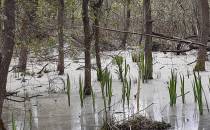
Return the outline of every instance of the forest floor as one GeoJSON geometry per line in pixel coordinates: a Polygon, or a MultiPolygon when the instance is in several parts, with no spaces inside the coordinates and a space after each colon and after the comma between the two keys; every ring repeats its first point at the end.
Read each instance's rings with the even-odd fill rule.
{"type": "MultiPolygon", "coordinates": [[[[31,126],[34,130],[81,130],[99,130],[103,124],[104,114],[103,100],[101,94],[101,90],[100,85],[97,81],[96,71],[92,68],[92,84],[96,97],[95,112],[93,108],[91,97],[86,97],[84,103],[84,107],[81,109],[79,94],[79,75],[83,76],[84,72],[83,68],[84,64],[84,58],[82,54],[75,59],[65,58],[66,72],[64,76],[58,76],[56,69],[56,63],[52,62],[38,62],[32,58],[28,62],[27,76],[22,76],[18,73],[11,71],[8,76],[7,89],[8,92],[18,92],[16,96],[8,97],[4,104],[3,113],[3,119],[9,130],[12,129],[12,116],[15,121],[18,130],[30,129],[31,126]],[[70,108],[68,105],[68,98],[66,93],[64,90],[66,79],[66,74],[69,74],[71,83],[71,101],[70,108]],[[36,74],[47,64],[48,64],[41,74],[36,74]],[[10,101],[15,100],[20,102],[10,101]]],[[[183,55],[178,56],[171,53],[164,54],[159,52],[153,52],[154,73],[153,75],[154,79],[143,84],[141,84],[140,99],[140,110],[137,109],[136,96],[137,88],[138,68],[136,63],[132,62],[131,51],[116,51],[114,52],[104,52],[102,58],[103,67],[107,67],[110,71],[113,77],[113,92],[111,112],[110,116],[119,121],[128,118],[136,113],[155,121],[163,121],[172,124],[170,130],[191,130],[210,129],[210,113],[207,112],[205,99],[203,100],[204,108],[204,115],[200,117],[197,105],[194,101],[193,88],[192,89],[193,75],[193,68],[196,63],[192,63],[196,60],[196,52],[193,51],[183,55]],[[119,81],[118,76],[115,72],[117,68],[116,65],[112,64],[112,56],[117,55],[117,54],[122,55],[130,66],[130,71],[129,75],[132,81],[130,104],[129,108],[126,106],[123,110],[121,99],[122,83],[119,81]],[[181,97],[177,97],[177,104],[172,108],[169,103],[168,82],[169,81],[172,68],[178,73],[177,95],[181,95],[180,88],[180,83],[179,74],[183,74],[185,77],[185,92],[190,92],[186,94],[186,104],[182,103],[181,97]]],[[[208,104],[210,104],[210,92],[209,88],[210,66],[209,60],[206,64],[207,68],[205,72],[200,72],[204,89],[208,104]]],[[[17,64],[17,59],[13,59],[11,66],[11,68],[17,64]]],[[[95,66],[95,60],[92,59],[93,66],[95,66]]]]}

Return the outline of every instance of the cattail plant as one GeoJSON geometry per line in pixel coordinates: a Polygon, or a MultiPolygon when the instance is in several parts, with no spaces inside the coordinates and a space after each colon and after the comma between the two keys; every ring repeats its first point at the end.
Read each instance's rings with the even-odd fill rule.
{"type": "Polygon", "coordinates": [[[181,87],[180,87],[182,99],[182,102],[184,105],[185,101],[185,80],[184,75],[181,76],[180,74],[181,87]]]}
{"type": "Polygon", "coordinates": [[[202,84],[201,77],[198,72],[198,77],[195,73],[194,71],[194,86],[193,84],[194,90],[194,94],[196,95],[194,95],[196,98],[199,109],[200,115],[203,115],[203,108],[202,93],[202,84]]]}
{"type": "Polygon", "coordinates": [[[83,107],[84,101],[84,94],[83,85],[83,81],[80,75],[79,80],[79,93],[80,97],[81,107],[83,107]]]}
{"type": "Polygon", "coordinates": [[[170,105],[172,106],[176,104],[177,94],[176,94],[177,80],[177,75],[172,69],[171,72],[171,78],[169,82],[168,89],[170,97],[170,105]]]}
{"type": "Polygon", "coordinates": [[[68,103],[69,107],[70,105],[70,93],[71,85],[69,75],[67,73],[67,91],[68,103]]]}

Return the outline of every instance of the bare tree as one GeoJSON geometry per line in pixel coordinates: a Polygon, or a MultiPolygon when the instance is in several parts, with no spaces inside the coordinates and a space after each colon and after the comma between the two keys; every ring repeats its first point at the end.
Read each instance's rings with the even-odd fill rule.
{"type": "MultiPolygon", "coordinates": [[[[151,79],[153,78],[152,73],[153,75],[153,66],[152,62],[153,64],[152,51],[152,37],[148,35],[146,36],[145,37],[145,59],[146,69],[146,73],[145,78],[147,79],[151,79]]],[[[145,32],[146,34],[150,34],[151,36],[152,32],[152,24],[153,20],[152,22],[151,11],[151,4],[150,0],[145,0],[143,1],[144,7],[144,14],[145,26],[144,24],[145,32]]]]}
{"type": "Polygon", "coordinates": [[[89,10],[88,8],[89,0],[83,0],[82,7],[83,24],[84,28],[84,33],[85,39],[84,37],[85,49],[85,78],[84,91],[85,95],[90,95],[91,93],[91,56],[90,58],[91,54],[90,52],[91,46],[91,36],[89,18],[89,10]]]}
{"type": "Polygon", "coordinates": [[[6,96],[6,87],[8,71],[9,67],[12,57],[13,53],[13,49],[15,44],[14,37],[15,39],[15,0],[5,0],[4,3],[4,14],[6,18],[4,19],[4,23],[3,40],[4,38],[1,50],[0,67],[0,90],[1,88],[0,95],[0,116],[1,118],[3,104],[5,96],[6,96]]]}
{"type": "Polygon", "coordinates": [[[64,73],[64,49],[63,51],[64,47],[64,38],[63,34],[64,18],[64,0],[58,0],[59,5],[58,8],[58,34],[59,44],[58,48],[59,54],[57,70],[59,71],[59,75],[63,75],[64,73]]]}
{"type": "MultiPolygon", "coordinates": [[[[198,0],[199,14],[199,42],[200,42],[205,45],[207,45],[209,32],[209,9],[208,0],[198,0]]],[[[206,47],[204,46],[200,46],[199,49],[198,53],[196,66],[195,66],[194,70],[197,71],[205,71],[205,62],[207,57],[206,56],[206,47]]]]}

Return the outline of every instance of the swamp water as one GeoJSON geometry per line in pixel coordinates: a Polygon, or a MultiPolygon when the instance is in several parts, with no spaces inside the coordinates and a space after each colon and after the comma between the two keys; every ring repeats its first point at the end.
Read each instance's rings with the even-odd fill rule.
{"type": "MultiPolygon", "coordinates": [[[[200,117],[197,105],[194,101],[192,86],[193,77],[192,70],[194,64],[188,65],[187,64],[194,61],[195,55],[191,54],[186,56],[174,56],[171,54],[164,55],[159,53],[154,53],[154,79],[145,84],[141,84],[140,99],[140,110],[139,114],[156,121],[164,121],[171,124],[170,130],[210,130],[210,113],[207,111],[205,102],[203,99],[204,105],[204,115],[200,117]],[[167,87],[170,74],[171,68],[175,68],[177,72],[185,75],[186,79],[186,92],[191,91],[186,96],[186,104],[182,104],[181,97],[178,98],[175,106],[171,107],[169,103],[169,96],[167,87]],[[188,80],[187,76],[187,71],[191,72],[188,80]]],[[[92,104],[92,98],[90,97],[85,98],[84,107],[81,109],[77,83],[78,81],[78,76],[83,73],[83,70],[76,70],[77,64],[72,63],[72,68],[66,72],[70,75],[70,79],[74,79],[73,86],[71,93],[71,107],[68,106],[68,99],[66,94],[62,92],[60,93],[48,94],[46,90],[48,82],[46,79],[50,76],[43,77],[42,81],[41,81],[44,87],[34,89],[34,85],[29,88],[24,87],[25,91],[30,91],[29,94],[40,94],[44,96],[32,98],[31,100],[24,103],[20,103],[9,101],[5,101],[3,111],[3,119],[9,130],[12,130],[12,113],[15,120],[15,124],[18,130],[95,130],[99,130],[103,124],[104,115],[103,114],[104,108],[100,90],[100,86],[96,81],[96,76],[94,71],[93,74],[93,87],[96,94],[96,106],[95,113],[92,104]]],[[[132,83],[130,107],[127,110],[127,104],[125,104],[125,110],[122,109],[121,96],[122,86],[114,72],[115,68],[111,66],[109,68],[113,76],[113,92],[111,112],[110,116],[116,118],[116,120],[120,120],[137,112],[136,100],[135,97],[137,89],[137,83],[135,82],[137,78],[137,67],[135,63],[132,63],[130,55],[127,53],[123,53],[131,67],[130,76],[133,82],[132,83]]],[[[209,71],[210,69],[210,64],[208,61],[207,66],[207,71],[199,74],[202,76],[203,84],[208,102],[210,105],[210,94],[208,88],[208,79],[210,75],[209,71]]],[[[13,90],[15,85],[16,87],[21,84],[13,78],[8,79],[8,90],[13,90]]],[[[180,95],[179,84],[178,82],[177,95],[180,95]]],[[[35,84],[36,79],[34,81],[30,84],[35,84]]],[[[12,77],[13,73],[9,75],[12,77]]]]}

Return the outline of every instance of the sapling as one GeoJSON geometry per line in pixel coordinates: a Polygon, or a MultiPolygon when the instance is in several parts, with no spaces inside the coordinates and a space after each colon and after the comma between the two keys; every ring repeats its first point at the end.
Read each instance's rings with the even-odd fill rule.
{"type": "Polygon", "coordinates": [[[171,72],[171,77],[169,82],[168,89],[170,97],[170,105],[172,106],[176,104],[177,94],[176,94],[177,80],[177,75],[172,69],[171,72]]]}

